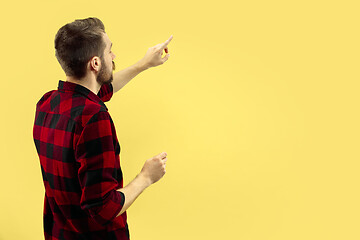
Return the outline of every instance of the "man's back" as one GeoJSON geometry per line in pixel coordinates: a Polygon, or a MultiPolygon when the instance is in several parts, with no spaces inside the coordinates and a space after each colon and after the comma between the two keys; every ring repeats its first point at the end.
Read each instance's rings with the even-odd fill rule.
{"type": "Polygon", "coordinates": [[[37,104],[33,132],[34,140],[40,161],[45,190],[44,215],[45,239],[129,239],[129,234],[126,219],[126,212],[120,216],[116,217],[124,204],[125,198],[124,194],[115,190],[123,187],[123,179],[119,159],[120,147],[113,122],[104,103],[112,98],[113,90],[112,84],[103,84],[97,95],[85,87],[71,82],[59,81],[58,89],[46,93],[37,104]]]}

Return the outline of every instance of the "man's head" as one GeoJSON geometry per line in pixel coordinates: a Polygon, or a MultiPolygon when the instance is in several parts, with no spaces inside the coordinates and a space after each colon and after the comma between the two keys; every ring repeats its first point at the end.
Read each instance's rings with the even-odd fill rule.
{"type": "Polygon", "coordinates": [[[86,19],[76,20],[61,27],[58,31],[55,38],[55,55],[66,75],[79,79],[85,77],[89,71],[96,74],[96,79],[101,85],[104,83],[111,82],[113,77],[112,70],[115,70],[115,66],[113,60],[115,56],[111,51],[111,42],[105,31],[104,24],[98,18],[88,18],[86,19]]]}

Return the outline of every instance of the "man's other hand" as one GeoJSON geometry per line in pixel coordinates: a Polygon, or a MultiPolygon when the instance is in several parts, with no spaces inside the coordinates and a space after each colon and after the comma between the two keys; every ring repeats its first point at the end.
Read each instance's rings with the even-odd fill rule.
{"type": "Polygon", "coordinates": [[[167,152],[163,152],[147,160],[144,165],[141,171],[141,174],[147,179],[149,184],[152,184],[156,182],[161,179],[164,175],[166,171],[165,169],[166,165],[167,157],[167,152]]]}

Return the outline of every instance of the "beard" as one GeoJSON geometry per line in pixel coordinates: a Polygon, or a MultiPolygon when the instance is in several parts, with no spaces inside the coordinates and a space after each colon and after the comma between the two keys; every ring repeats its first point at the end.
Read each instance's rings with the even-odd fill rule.
{"type": "MultiPolygon", "coordinates": [[[[113,80],[113,75],[112,71],[113,71],[115,70],[115,64],[112,60],[112,70],[111,72],[110,69],[104,64],[102,65],[100,70],[99,73],[96,78],[97,82],[101,85],[111,83],[113,80]]],[[[100,60],[104,63],[106,62],[102,59],[100,60]]]]}

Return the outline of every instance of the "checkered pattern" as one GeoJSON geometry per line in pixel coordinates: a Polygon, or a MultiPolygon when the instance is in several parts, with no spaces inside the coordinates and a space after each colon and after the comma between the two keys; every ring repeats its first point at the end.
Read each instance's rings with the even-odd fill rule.
{"type": "Polygon", "coordinates": [[[113,122],[104,103],[110,100],[113,94],[113,84],[103,84],[97,96],[90,90],[78,84],[59,80],[58,89],[44,94],[37,104],[33,132],[34,143],[39,156],[43,180],[45,188],[44,211],[44,231],[45,239],[64,239],[69,240],[74,239],[129,239],[129,233],[126,212],[120,216],[116,217],[123,207],[125,199],[124,194],[115,190],[123,187],[123,180],[119,157],[120,147],[113,122]]]}

